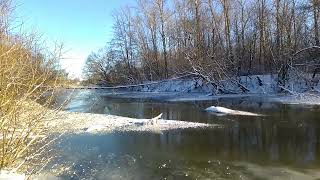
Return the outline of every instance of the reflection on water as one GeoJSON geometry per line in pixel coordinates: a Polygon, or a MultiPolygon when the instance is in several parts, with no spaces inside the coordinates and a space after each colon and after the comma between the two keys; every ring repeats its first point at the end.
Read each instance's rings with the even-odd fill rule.
{"type": "Polygon", "coordinates": [[[86,179],[90,177],[94,179],[212,179],[216,178],[229,179],[272,179],[276,178],[285,179],[311,179],[320,174],[307,173],[320,167],[320,109],[316,106],[300,107],[268,103],[260,99],[241,98],[237,99],[224,99],[217,101],[209,101],[197,103],[170,103],[139,100],[130,100],[102,97],[97,94],[85,93],[76,97],[67,108],[71,111],[75,111],[113,114],[141,118],[149,118],[164,112],[164,118],[222,124],[222,128],[206,130],[178,130],[166,132],[162,134],[142,133],[116,133],[108,135],[88,135],[66,136],[62,139],[57,149],[61,150],[61,157],[55,161],[70,167],[69,171],[62,172],[61,177],[67,179],[86,179]],[[206,113],[202,109],[212,105],[217,105],[265,114],[267,116],[261,117],[227,116],[219,117],[206,113]]]}

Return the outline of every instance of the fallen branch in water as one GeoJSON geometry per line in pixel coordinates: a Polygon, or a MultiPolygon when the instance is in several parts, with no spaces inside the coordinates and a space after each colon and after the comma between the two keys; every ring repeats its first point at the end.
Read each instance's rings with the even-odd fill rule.
{"type": "Polygon", "coordinates": [[[149,119],[151,120],[147,122],[148,126],[150,124],[151,125],[155,125],[159,122],[157,121],[162,118],[163,113],[162,113],[157,116],[151,119],[149,119]]]}

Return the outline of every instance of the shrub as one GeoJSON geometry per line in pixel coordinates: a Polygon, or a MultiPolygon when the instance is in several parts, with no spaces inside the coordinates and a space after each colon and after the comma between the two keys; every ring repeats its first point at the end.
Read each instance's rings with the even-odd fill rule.
{"type": "Polygon", "coordinates": [[[34,36],[26,36],[22,34],[14,34],[9,31],[9,12],[11,9],[10,1],[6,0],[0,0],[0,93],[0,170],[7,169],[21,170],[28,162],[39,160],[39,155],[46,151],[48,140],[46,133],[45,119],[48,113],[53,113],[44,106],[49,105],[58,83],[63,79],[63,76],[57,68],[56,62],[57,58],[56,53],[50,54],[46,53],[34,36]],[[47,92],[51,92],[41,106],[37,103],[47,92]]]}

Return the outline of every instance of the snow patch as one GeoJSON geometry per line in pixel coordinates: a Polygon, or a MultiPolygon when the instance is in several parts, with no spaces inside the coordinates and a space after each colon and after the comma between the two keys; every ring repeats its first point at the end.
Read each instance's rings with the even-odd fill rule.
{"type": "Polygon", "coordinates": [[[214,113],[218,115],[234,115],[251,116],[262,116],[264,115],[248,112],[242,111],[229,109],[224,107],[214,106],[212,106],[205,109],[208,112],[214,113]]]}
{"type": "Polygon", "coordinates": [[[26,179],[25,175],[21,174],[20,174],[6,170],[0,170],[0,180],[22,180],[26,179]]]}
{"type": "Polygon", "coordinates": [[[270,98],[269,101],[274,102],[278,102],[284,104],[301,105],[301,104],[306,105],[320,105],[320,95],[319,95],[304,93],[305,94],[291,95],[281,96],[270,98]]]}
{"type": "Polygon", "coordinates": [[[53,119],[48,124],[49,127],[52,127],[52,132],[57,132],[76,133],[74,134],[83,133],[109,133],[115,131],[129,131],[152,132],[159,132],[163,131],[179,129],[200,128],[210,128],[218,126],[214,124],[201,123],[181,121],[160,119],[162,114],[154,118],[150,119],[140,119],[132,118],[110,115],[83,113],[66,112],[62,111],[52,117],[47,118],[53,119]]]}
{"type": "Polygon", "coordinates": [[[96,132],[96,131],[100,131],[106,128],[106,126],[101,124],[94,124],[90,126],[85,130],[85,131],[89,133],[96,132]]]}

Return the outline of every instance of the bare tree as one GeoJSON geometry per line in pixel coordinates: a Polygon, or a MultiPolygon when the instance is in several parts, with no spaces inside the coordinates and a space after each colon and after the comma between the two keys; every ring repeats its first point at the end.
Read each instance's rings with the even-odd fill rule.
{"type": "Polygon", "coordinates": [[[160,26],[160,34],[162,42],[163,55],[164,59],[165,67],[165,78],[168,78],[168,67],[167,50],[167,43],[165,29],[167,17],[166,16],[164,8],[165,8],[165,0],[156,0],[157,9],[159,10],[160,26]]]}
{"type": "MultiPolygon", "coordinates": [[[[177,75],[183,73],[189,73],[200,72],[218,85],[218,81],[224,79],[230,79],[245,92],[246,88],[234,81],[243,75],[262,74],[273,74],[279,72],[290,60],[292,56],[297,50],[314,45],[319,45],[319,0],[313,0],[236,0],[138,0],[137,6],[129,9],[120,9],[116,17],[114,40],[115,46],[109,46],[118,51],[123,60],[127,64],[124,71],[131,72],[126,74],[133,80],[157,80],[177,75]]],[[[123,64],[118,64],[115,68],[124,67],[123,64]]]]}
{"type": "Polygon", "coordinates": [[[320,45],[319,32],[319,25],[318,27],[320,12],[320,4],[319,0],[311,0],[311,4],[313,12],[314,26],[314,31],[315,45],[319,46],[320,45]]]}

